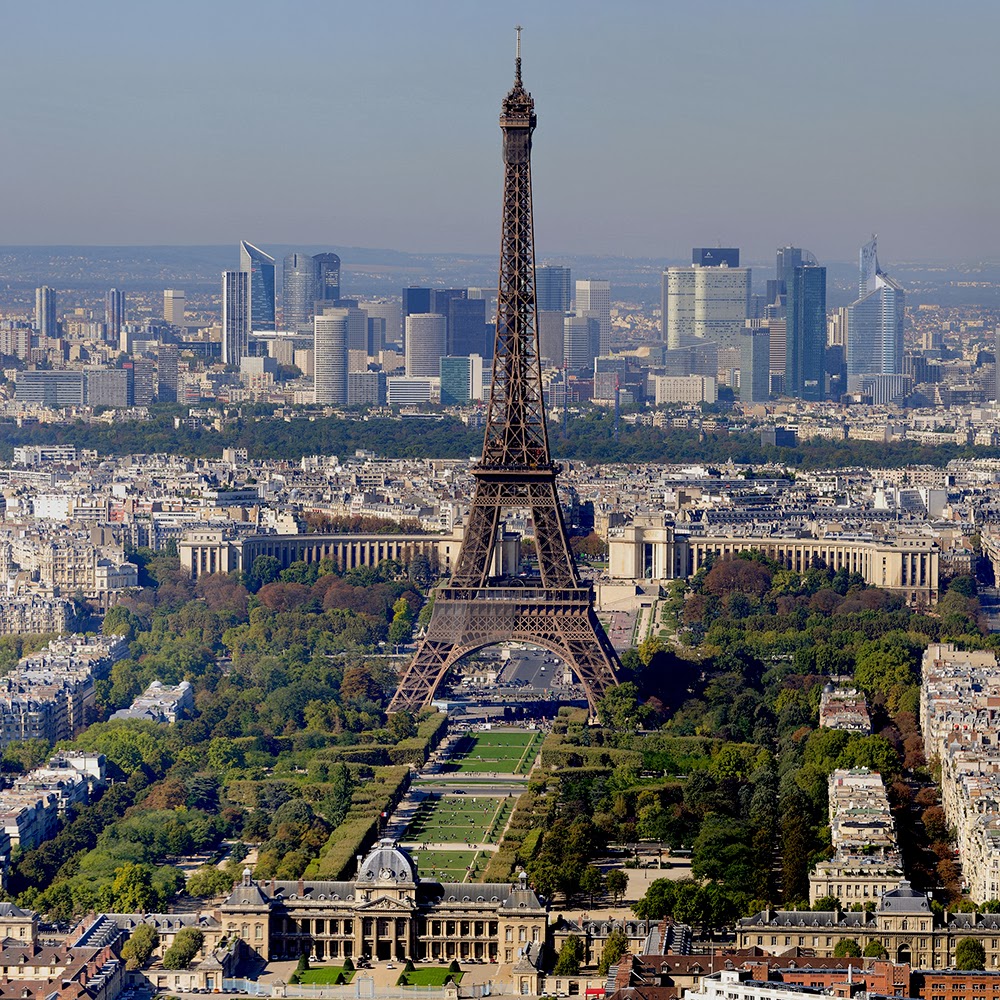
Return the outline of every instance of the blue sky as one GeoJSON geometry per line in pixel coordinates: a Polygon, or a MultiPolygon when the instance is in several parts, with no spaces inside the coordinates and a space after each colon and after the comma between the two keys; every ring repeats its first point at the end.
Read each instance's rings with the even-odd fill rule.
{"type": "Polygon", "coordinates": [[[514,23],[523,23],[524,77],[539,110],[533,159],[538,255],[599,252],[677,258],[697,244],[740,245],[747,257],[769,257],[778,244],[806,245],[822,259],[851,259],[870,232],[878,232],[883,259],[999,259],[1000,255],[1000,121],[999,4],[993,0],[941,3],[901,0],[615,1],[368,0],[353,4],[315,0],[172,0],[168,3],[59,0],[5,0],[0,6],[0,136],[0,243],[292,243],[390,247],[408,250],[490,252],[497,247],[501,180],[497,113],[512,76],[514,23]]]}

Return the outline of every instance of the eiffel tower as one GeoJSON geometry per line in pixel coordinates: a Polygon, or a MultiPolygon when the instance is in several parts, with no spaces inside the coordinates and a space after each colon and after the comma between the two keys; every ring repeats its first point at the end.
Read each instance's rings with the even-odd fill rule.
{"type": "Polygon", "coordinates": [[[530,158],[532,134],[536,124],[533,99],[521,83],[520,26],[518,30],[515,82],[502,104],[500,124],[503,133],[504,193],[496,329],[491,392],[481,461],[471,469],[476,486],[464,539],[450,583],[436,590],[431,620],[414,659],[402,676],[388,711],[415,710],[430,702],[451,667],[461,657],[480,648],[505,641],[528,642],[556,653],[581,681],[592,710],[617,679],[618,658],[594,611],[592,586],[581,582],[570,548],[555,484],[560,468],[551,461],[546,426],[537,335],[530,158]],[[538,577],[499,577],[491,574],[503,511],[515,508],[531,511],[538,577]]]}

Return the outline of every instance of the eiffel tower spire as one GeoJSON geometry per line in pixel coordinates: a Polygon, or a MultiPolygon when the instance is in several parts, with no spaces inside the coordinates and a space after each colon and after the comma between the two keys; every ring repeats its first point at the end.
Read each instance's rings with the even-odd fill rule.
{"type": "Polygon", "coordinates": [[[462,545],[450,583],[437,590],[432,618],[412,664],[405,671],[389,710],[414,709],[430,701],[449,669],[460,657],[485,646],[508,640],[535,643],[559,655],[581,681],[592,709],[616,679],[617,657],[594,612],[592,587],[581,584],[571,552],[555,483],[560,470],[551,460],[547,435],[537,335],[531,178],[531,142],[536,123],[534,104],[521,79],[520,31],[518,27],[514,84],[502,102],[500,125],[503,135],[504,188],[495,345],[492,370],[492,388],[481,460],[471,471],[477,483],[462,545]],[[504,511],[528,509],[532,522],[538,576],[496,576],[494,554],[504,511]]]}

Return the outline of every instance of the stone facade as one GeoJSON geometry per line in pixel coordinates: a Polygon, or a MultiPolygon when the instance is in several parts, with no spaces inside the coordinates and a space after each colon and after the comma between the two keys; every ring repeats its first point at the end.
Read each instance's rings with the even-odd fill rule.
{"type": "Polygon", "coordinates": [[[391,840],[381,840],[363,861],[355,881],[254,881],[248,871],[219,909],[225,935],[240,937],[265,960],[299,957],[303,953],[320,961],[344,959],[466,961],[516,963],[530,943],[539,948],[546,940],[547,910],[522,875],[515,884],[450,884],[420,879],[414,860],[391,840]]]}

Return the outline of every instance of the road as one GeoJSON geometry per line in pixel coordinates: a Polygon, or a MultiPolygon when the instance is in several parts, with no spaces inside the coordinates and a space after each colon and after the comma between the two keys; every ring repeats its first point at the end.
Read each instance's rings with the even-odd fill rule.
{"type": "Polygon", "coordinates": [[[988,621],[988,627],[991,632],[1000,632],[1000,591],[994,587],[979,587],[978,595],[981,608],[988,621]]]}

